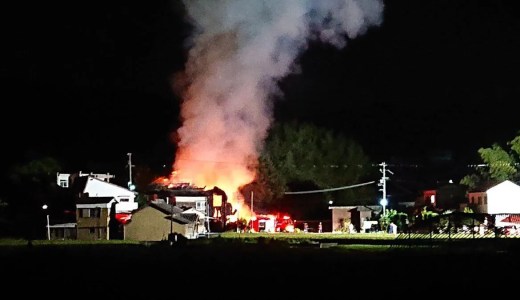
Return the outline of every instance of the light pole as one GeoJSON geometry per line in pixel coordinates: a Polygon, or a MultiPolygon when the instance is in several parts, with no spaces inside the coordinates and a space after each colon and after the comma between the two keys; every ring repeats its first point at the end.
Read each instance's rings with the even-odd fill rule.
{"type": "Polygon", "coordinates": [[[382,191],[382,199],[380,202],[383,208],[383,216],[386,216],[386,207],[388,204],[386,186],[386,181],[390,178],[386,176],[387,172],[391,174],[395,174],[390,170],[386,169],[387,165],[384,161],[382,163],[378,165],[382,167],[379,171],[382,173],[382,177],[379,182],[378,186],[382,186],[382,188],[378,190],[382,191]]]}
{"type": "Polygon", "coordinates": [[[132,167],[136,166],[134,165],[132,165],[132,161],[131,159],[132,153],[127,153],[128,159],[129,178],[128,184],[128,188],[133,191],[135,189],[135,185],[132,182],[132,167]]]}
{"type": "Polygon", "coordinates": [[[254,205],[253,201],[254,197],[254,193],[255,192],[251,191],[251,212],[254,213],[254,212],[253,203],[254,205]]]}
{"type": "Polygon", "coordinates": [[[48,205],[44,204],[42,207],[42,209],[46,211],[46,218],[47,226],[46,224],[47,230],[47,239],[49,240],[51,239],[50,234],[50,229],[49,214],[47,210],[48,209],[48,205]]]}
{"type": "Polygon", "coordinates": [[[383,216],[386,216],[386,207],[388,203],[387,199],[386,198],[382,198],[384,199],[381,199],[380,204],[382,205],[383,211],[383,216]]]}

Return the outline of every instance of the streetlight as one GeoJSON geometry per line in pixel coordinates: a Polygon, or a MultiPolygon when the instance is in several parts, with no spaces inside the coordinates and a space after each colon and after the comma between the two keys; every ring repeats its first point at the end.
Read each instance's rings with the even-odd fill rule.
{"type": "Polygon", "coordinates": [[[41,208],[47,212],[46,216],[47,226],[47,237],[49,241],[51,239],[50,234],[50,229],[49,214],[47,210],[48,209],[48,205],[44,204],[41,208]]]}
{"type": "Polygon", "coordinates": [[[386,216],[386,207],[388,203],[387,199],[386,198],[382,198],[384,199],[381,199],[380,204],[382,205],[383,209],[383,216],[386,216]]]}

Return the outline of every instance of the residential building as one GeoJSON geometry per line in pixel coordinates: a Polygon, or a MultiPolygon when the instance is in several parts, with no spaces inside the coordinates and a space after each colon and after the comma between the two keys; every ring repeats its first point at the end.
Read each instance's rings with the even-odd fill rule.
{"type": "Polygon", "coordinates": [[[114,197],[95,197],[83,196],[78,199],[76,205],[77,235],[77,239],[82,240],[110,240],[110,229],[111,213],[114,208],[116,201],[114,197]]]}
{"type": "Polygon", "coordinates": [[[124,236],[125,240],[149,241],[160,241],[167,240],[170,234],[179,234],[189,239],[193,239],[207,232],[204,222],[205,218],[205,214],[201,213],[193,208],[184,209],[178,206],[160,201],[150,202],[150,203],[134,212],[131,221],[124,225],[124,236]]]}
{"type": "Polygon", "coordinates": [[[76,238],[80,240],[119,239],[123,239],[123,224],[129,221],[133,212],[138,208],[138,203],[135,201],[136,193],[124,187],[119,186],[109,181],[115,176],[108,174],[102,174],[84,173],[80,172],[75,174],[57,173],[57,182],[61,186],[69,193],[71,199],[74,203],[75,209],[75,219],[76,223],[52,224],[50,228],[52,239],[76,238]],[[75,234],[70,234],[71,228],[75,228],[75,234]]]}
{"type": "Polygon", "coordinates": [[[520,186],[508,180],[506,180],[490,188],[486,191],[487,197],[487,209],[486,213],[493,214],[520,214],[520,186]]]}
{"type": "Polygon", "coordinates": [[[472,208],[475,213],[487,213],[488,210],[487,205],[487,201],[488,201],[486,192],[468,192],[467,194],[467,198],[468,202],[466,206],[472,208]]]}
{"type": "Polygon", "coordinates": [[[332,206],[328,208],[332,211],[332,231],[338,231],[345,230],[345,224],[352,224],[355,230],[358,232],[365,228],[365,221],[369,221],[373,220],[379,216],[382,210],[382,206],[378,205],[373,205],[365,206],[359,205],[361,206],[332,206]]]}

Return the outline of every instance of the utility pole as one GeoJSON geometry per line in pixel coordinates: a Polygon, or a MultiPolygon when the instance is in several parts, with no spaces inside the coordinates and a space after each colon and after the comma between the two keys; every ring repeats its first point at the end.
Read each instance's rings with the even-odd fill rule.
{"type": "Polygon", "coordinates": [[[382,193],[382,198],[380,202],[380,203],[383,207],[383,216],[386,216],[386,207],[388,204],[386,186],[386,181],[390,178],[386,176],[386,172],[391,173],[389,174],[394,174],[393,172],[387,169],[386,170],[387,164],[384,162],[378,165],[382,167],[382,168],[378,170],[382,173],[382,177],[379,181],[378,186],[382,186],[382,188],[378,190],[383,192],[382,193]]]}
{"type": "Polygon", "coordinates": [[[255,192],[251,191],[251,212],[254,213],[253,202],[254,197],[254,193],[255,192]]]}
{"type": "Polygon", "coordinates": [[[132,191],[134,187],[132,181],[132,167],[136,166],[134,165],[132,165],[132,163],[131,159],[132,153],[127,153],[128,157],[128,161],[129,177],[128,186],[132,191]]]}

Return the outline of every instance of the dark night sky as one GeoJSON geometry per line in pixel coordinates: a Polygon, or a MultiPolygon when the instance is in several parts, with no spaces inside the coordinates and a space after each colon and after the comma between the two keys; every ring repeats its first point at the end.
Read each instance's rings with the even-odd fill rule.
{"type": "MultiPolygon", "coordinates": [[[[456,165],[471,162],[478,148],[512,139],[520,128],[516,106],[520,91],[516,74],[520,66],[520,19],[515,14],[519,5],[515,1],[406,0],[385,2],[384,22],[348,44],[342,51],[316,42],[298,59],[303,72],[285,78],[280,84],[286,96],[275,103],[277,120],[295,119],[335,129],[357,140],[374,160],[399,160],[410,163],[442,155],[456,165]]],[[[129,2],[124,4],[81,2],[65,3],[9,4],[2,9],[2,43],[5,50],[0,71],[4,106],[2,119],[4,163],[13,163],[41,153],[63,158],[73,168],[100,167],[124,169],[128,152],[133,152],[135,161],[152,165],[171,164],[175,147],[170,141],[170,134],[178,125],[179,98],[170,90],[170,75],[183,69],[185,58],[184,40],[191,32],[184,22],[181,1],[153,1],[146,4],[129,2]]]]}

